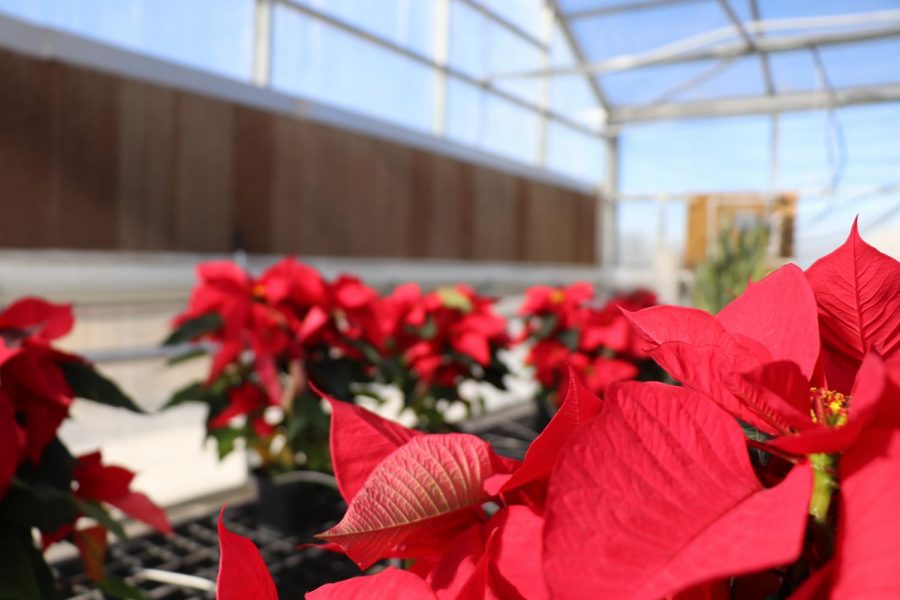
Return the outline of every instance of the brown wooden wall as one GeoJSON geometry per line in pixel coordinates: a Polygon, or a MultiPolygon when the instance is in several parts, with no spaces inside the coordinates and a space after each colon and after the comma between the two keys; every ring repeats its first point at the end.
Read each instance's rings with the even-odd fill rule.
{"type": "Polygon", "coordinates": [[[595,200],[590,196],[370,137],[209,98],[55,62],[42,61],[3,51],[0,61],[0,248],[60,248],[228,252],[239,242],[248,252],[260,253],[591,263],[594,258],[595,200]]]}

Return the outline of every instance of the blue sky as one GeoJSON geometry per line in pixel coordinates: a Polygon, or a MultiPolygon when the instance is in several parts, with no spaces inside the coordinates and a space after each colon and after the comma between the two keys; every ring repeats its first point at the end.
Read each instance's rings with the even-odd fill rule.
{"type": "MultiPolygon", "coordinates": [[[[287,7],[275,9],[271,81],[275,89],[331,103],[424,132],[431,131],[435,102],[433,73],[423,65],[350,36],[287,7]]],[[[238,79],[251,79],[253,0],[0,0],[0,11],[238,79]]],[[[621,185],[623,192],[745,191],[769,189],[771,119],[757,116],[648,124],[626,128],[622,136],[621,185]]],[[[840,152],[833,123],[822,110],[782,116],[778,186],[784,189],[820,188],[832,181],[839,156],[845,156],[839,182],[843,188],[900,183],[900,104],[845,108],[835,113],[845,141],[840,152]]],[[[536,115],[460,79],[449,78],[445,128],[450,139],[516,160],[534,164],[538,158],[539,121],[536,115]]],[[[626,52],[639,52],[729,23],[715,1],[698,2],[575,22],[574,30],[589,58],[598,60],[626,52]]],[[[460,2],[451,2],[449,64],[471,76],[541,67],[541,55],[532,47],[460,2]]],[[[432,54],[434,0],[304,0],[315,7],[422,54],[432,54]]],[[[834,199],[804,197],[798,228],[798,251],[806,254],[819,253],[858,211],[864,228],[900,227],[900,195],[859,197],[848,192],[834,199]]],[[[822,49],[822,59],[836,87],[900,81],[900,39],[822,49]]],[[[601,179],[605,153],[600,141],[556,122],[548,130],[547,168],[590,181],[601,179]]],[[[710,66],[701,63],[657,67],[603,76],[598,80],[614,103],[651,102],[674,85],[710,66]]],[[[764,19],[900,8],[900,0],[760,0],[764,19]]],[[[741,60],[678,100],[702,99],[762,93],[763,83],[757,60],[741,60]]],[[[593,96],[584,78],[568,75],[550,81],[550,108],[572,119],[587,122],[595,114],[593,96]]],[[[774,82],[780,91],[813,90],[819,85],[809,51],[798,51],[773,57],[774,82]]],[[[491,8],[534,35],[540,36],[540,0],[483,0],[491,8]]],[[[623,231],[652,240],[657,212],[655,206],[636,204],[622,211],[623,231]]],[[[535,104],[541,98],[541,86],[538,80],[510,80],[498,84],[507,92],[535,104]]],[[[551,65],[571,65],[572,55],[558,31],[551,37],[551,65]]],[[[669,209],[666,227],[677,244],[683,229],[684,208],[675,204],[669,209]]],[[[619,0],[560,0],[564,11],[623,2],[619,0]]],[[[730,0],[738,14],[749,16],[748,0],[730,0]]]]}

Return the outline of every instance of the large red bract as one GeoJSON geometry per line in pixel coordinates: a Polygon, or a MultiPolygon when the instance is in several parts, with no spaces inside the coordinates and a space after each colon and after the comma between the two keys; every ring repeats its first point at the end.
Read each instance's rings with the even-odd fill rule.
{"type": "Polygon", "coordinates": [[[681,388],[648,383],[612,386],[600,414],[580,429],[557,462],[550,484],[544,542],[544,571],[550,591],[558,598],[660,598],[705,581],[789,563],[798,557],[802,546],[811,479],[809,468],[801,464],[777,487],[765,490],[753,472],[740,426],[700,395],[681,388]]]}
{"type": "MultiPolygon", "coordinates": [[[[570,368],[563,405],[520,463],[499,458],[481,440],[460,434],[419,435],[359,409],[333,402],[332,446],[340,489],[351,505],[343,521],[321,537],[337,541],[362,567],[392,555],[414,560],[408,572],[393,570],[320,588],[311,598],[370,598],[390,589],[391,597],[434,599],[542,598],[721,599],[733,597],[882,598],[900,597],[900,355],[900,264],[863,243],[855,226],[845,244],[805,272],[789,264],[751,286],[716,316],[688,308],[656,307],[627,314],[648,353],[685,386],[629,382],[610,385],[603,400],[588,392],[570,368]],[[767,453],[752,460],[747,446],[767,453]]],[[[541,315],[563,307],[559,319],[576,319],[577,307],[550,287],[529,293],[527,309],[541,315]]],[[[404,292],[395,301],[406,313],[411,296],[404,292]]]]}

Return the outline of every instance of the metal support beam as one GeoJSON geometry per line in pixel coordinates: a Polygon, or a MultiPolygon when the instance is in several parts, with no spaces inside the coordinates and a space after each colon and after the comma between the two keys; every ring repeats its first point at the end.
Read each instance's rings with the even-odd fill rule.
{"type": "Polygon", "coordinates": [[[780,115],[774,114],[771,118],[770,147],[769,189],[773,194],[780,188],[780,115]]]}
{"type": "Polygon", "coordinates": [[[620,162],[620,141],[618,137],[611,137],[606,140],[606,164],[605,175],[602,187],[598,189],[598,199],[595,229],[597,237],[596,242],[597,262],[605,272],[611,270],[619,263],[618,250],[618,209],[617,209],[619,190],[620,162]]]}
{"type": "MultiPolygon", "coordinates": [[[[543,68],[550,68],[550,42],[553,32],[554,15],[552,9],[544,3],[541,7],[541,40],[543,44],[541,52],[541,59],[543,68]]],[[[546,166],[547,156],[548,134],[549,125],[547,117],[542,114],[539,122],[538,141],[538,165],[546,166]]],[[[539,100],[542,111],[549,110],[551,97],[550,78],[544,76],[540,81],[540,95],[539,100]]]]}
{"type": "MultiPolygon", "coordinates": [[[[770,95],[774,94],[775,90],[767,57],[764,51],[760,49],[755,38],[750,34],[744,26],[741,20],[730,5],[729,0],[719,0],[719,4],[725,14],[747,46],[747,48],[757,54],[759,59],[767,94],[770,95]]],[[[755,0],[750,0],[752,4],[755,0]]]]}
{"type": "Polygon", "coordinates": [[[252,80],[258,87],[268,87],[270,80],[272,45],[272,0],[256,0],[254,12],[253,47],[252,80]]]}
{"type": "MultiPolygon", "coordinates": [[[[551,10],[560,29],[575,58],[579,64],[583,64],[587,61],[577,40],[573,34],[568,21],[563,15],[556,0],[545,0],[547,5],[551,10]]],[[[611,105],[596,78],[590,75],[585,73],[586,79],[598,104],[604,112],[607,120],[610,112],[611,105]]],[[[550,69],[545,70],[549,73],[550,69]]]]}
{"type": "Polygon", "coordinates": [[[546,48],[545,42],[531,34],[512,22],[489,9],[480,0],[455,0],[480,13],[487,18],[515,35],[521,39],[534,46],[542,49],[546,48]]]}
{"type": "Polygon", "coordinates": [[[612,121],[621,125],[637,122],[660,120],[760,114],[770,114],[817,109],[823,106],[843,106],[900,101],[900,83],[880,86],[867,86],[829,91],[819,91],[784,94],[773,96],[760,96],[654,105],[637,107],[624,107],[616,109],[612,115],[612,121]]]}
{"type": "MultiPolygon", "coordinates": [[[[607,60],[586,64],[582,62],[573,65],[542,70],[533,70],[490,74],[490,80],[569,75],[573,74],[598,75],[636,69],[653,65],[664,65],[740,57],[760,52],[769,53],[787,52],[815,46],[826,46],[864,42],[900,36],[900,12],[890,11],[894,18],[891,22],[872,25],[864,29],[846,31],[784,36],[756,39],[756,48],[751,47],[743,40],[710,46],[714,42],[734,36],[734,27],[730,26],[724,30],[712,31],[639,54],[618,56],[607,60]]],[[[763,21],[744,24],[748,32],[765,31],[767,22],[763,21]]]]}
{"type": "Polygon", "coordinates": [[[666,6],[691,3],[705,2],[708,0],[644,0],[630,3],[610,6],[601,6],[570,12],[565,14],[565,19],[572,20],[589,18],[642,10],[653,9],[666,6]]]}
{"type": "MultiPolygon", "coordinates": [[[[433,59],[436,64],[445,67],[447,62],[449,51],[450,19],[450,0],[434,0],[433,35],[434,40],[433,49],[433,59]]],[[[445,132],[446,125],[447,89],[447,73],[442,69],[436,69],[434,73],[434,109],[432,130],[435,136],[442,137],[445,132]]]]}
{"type": "Polygon", "coordinates": [[[651,106],[669,102],[714,78],[729,68],[736,59],[724,59],[715,63],[694,76],[671,87],[660,94],[651,102],[643,106],[651,106]]]}
{"type": "MultiPolygon", "coordinates": [[[[774,95],[777,91],[775,86],[774,77],[772,73],[770,62],[767,54],[759,49],[754,40],[754,46],[758,51],[767,93],[769,95],[774,95]]],[[[757,0],[749,0],[751,15],[754,21],[760,21],[760,15],[757,0]]],[[[764,36],[764,32],[758,32],[759,39],[764,36]]],[[[735,20],[738,17],[731,11],[730,13],[735,20]]],[[[741,24],[738,18],[737,24],[741,24]]],[[[744,29],[742,23],[740,28],[744,29]]],[[[727,6],[730,10],[730,5],[727,6]]],[[[747,33],[748,37],[751,34],[747,33]]]]}

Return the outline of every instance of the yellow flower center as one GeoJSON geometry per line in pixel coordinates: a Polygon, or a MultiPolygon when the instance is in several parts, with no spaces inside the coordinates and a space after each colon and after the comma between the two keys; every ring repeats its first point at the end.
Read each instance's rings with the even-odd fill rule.
{"type": "Polygon", "coordinates": [[[266,287],[261,283],[256,283],[252,289],[252,296],[256,299],[261,300],[265,299],[266,291],[266,287]]]}
{"type": "Polygon", "coordinates": [[[851,397],[829,389],[812,387],[810,390],[810,411],[813,422],[825,424],[830,427],[839,427],[846,424],[848,417],[848,413],[851,397]]]}
{"type": "Polygon", "coordinates": [[[550,295],[550,301],[554,304],[559,304],[563,301],[565,296],[562,290],[554,290],[550,295]]]}

